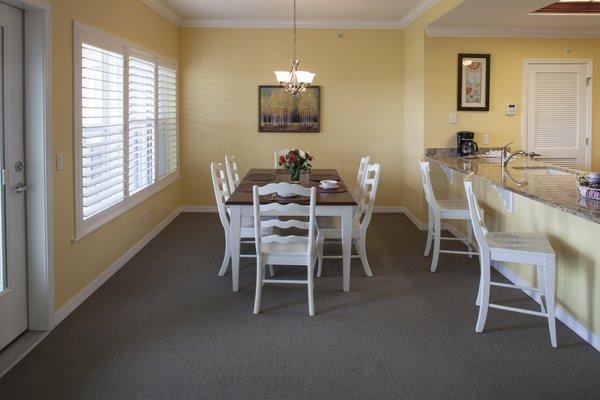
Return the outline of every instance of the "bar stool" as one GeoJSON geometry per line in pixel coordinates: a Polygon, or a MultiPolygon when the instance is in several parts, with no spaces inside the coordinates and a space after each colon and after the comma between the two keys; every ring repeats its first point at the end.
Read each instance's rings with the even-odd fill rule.
{"type": "Polygon", "coordinates": [[[459,254],[464,254],[470,257],[479,254],[473,251],[472,244],[472,227],[468,204],[466,200],[437,200],[432,187],[430,177],[430,166],[429,162],[420,162],[420,167],[423,187],[426,200],[428,204],[429,211],[428,234],[425,252],[425,256],[429,256],[433,241],[433,257],[431,265],[431,272],[436,272],[440,253],[459,254]],[[458,238],[441,236],[441,220],[463,220],[468,221],[467,226],[467,237],[458,238]],[[441,250],[440,245],[442,240],[451,241],[461,241],[466,243],[468,251],[461,251],[441,250]]]}
{"type": "Polygon", "coordinates": [[[477,300],[477,304],[480,308],[475,332],[482,332],[486,321],[488,308],[492,308],[548,318],[551,343],[552,347],[557,348],[555,317],[555,254],[545,235],[538,234],[522,233],[489,232],[485,225],[483,217],[473,190],[472,175],[471,173],[464,182],[475,234],[479,247],[480,254],[481,276],[477,300]],[[518,263],[533,265],[537,267],[538,288],[526,287],[496,282],[491,281],[491,261],[518,263]],[[540,297],[541,311],[536,311],[494,304],[489,302],[491,286],[495,286],[526,290],[538,293],[540,297]]]}

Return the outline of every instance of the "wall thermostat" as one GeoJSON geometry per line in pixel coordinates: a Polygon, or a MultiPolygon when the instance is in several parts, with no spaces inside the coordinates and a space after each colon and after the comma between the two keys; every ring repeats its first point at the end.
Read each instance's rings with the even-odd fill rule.
{"type": "Polygon", "coordinates": [[[506,107],[506,115],[509,116],[515,116],[517,112],[517,105],[515,104],[507,104],[506,107]]]}

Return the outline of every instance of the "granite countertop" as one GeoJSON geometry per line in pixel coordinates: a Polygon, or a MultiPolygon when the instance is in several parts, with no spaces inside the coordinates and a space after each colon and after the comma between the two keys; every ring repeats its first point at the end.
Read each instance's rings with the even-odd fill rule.
{"type": "Polygon", "coordinates": [[[588,199],[580,196],[576,176],[577,171],[519,157],[512,160],[507,168],[503,169],[498,158],[473,157],[469,158],[456,156],[456,149],[427,149],[425,159],[427,161],[433,161],[460,173],[467,174],[474,172],[476,176],[491,184],[566,212],[600,224],[600,201],[588,199]]]}

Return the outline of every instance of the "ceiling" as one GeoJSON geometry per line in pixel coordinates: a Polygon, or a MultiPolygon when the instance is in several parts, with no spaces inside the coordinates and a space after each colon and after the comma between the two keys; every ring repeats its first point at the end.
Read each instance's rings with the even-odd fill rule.
{"type": "MultiPolygon", "coordinates": [[[[181,26],[263,27],[289,26],[293,15],[293,0],[142,0],[164,16],[181,26]]],[[[297,0],[297,10],[299,26],[314,27],[348,27],[399,28],[403,27],[440,0],[297,0]]]]}
{"type": "Polygon", "coordinates": [[[555,2],[552,0],[466,0],[457,7],[441,17],[428,26],[427,30],[430,36],[505,37],[600,37],[600,15],[547,15],[541,14],[531,15],[530,12],[555,2]]]}

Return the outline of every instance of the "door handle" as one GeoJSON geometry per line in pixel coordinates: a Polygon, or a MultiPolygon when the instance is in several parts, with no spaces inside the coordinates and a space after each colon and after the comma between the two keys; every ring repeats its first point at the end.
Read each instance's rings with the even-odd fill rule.
{"type": "Polygon", "coordinates": [[[18,183],[13,189],[15,193],[23,193],[27,191],[27,186],[22,183],[18,183]]]}

